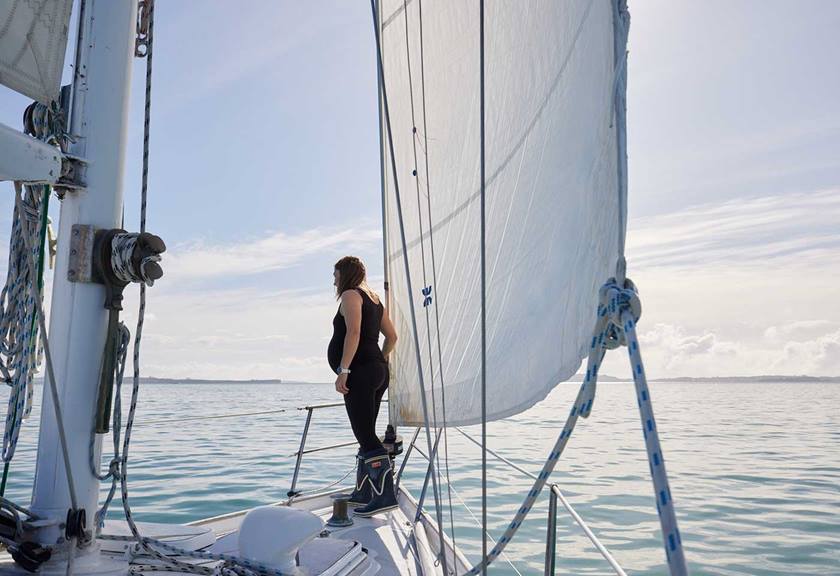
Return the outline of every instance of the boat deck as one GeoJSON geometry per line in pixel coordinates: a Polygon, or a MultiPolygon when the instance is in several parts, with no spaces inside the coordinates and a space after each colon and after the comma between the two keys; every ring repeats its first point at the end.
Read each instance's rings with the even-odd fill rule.
{"type": "MultiPolygon", "coordinates": [[[[327,527],[320,535],[301,547],[297,556],[301,575],[344,576],[449,576],[463,573],[469,566],[463,555],[454,548],[444,534],[444,550],[448,568],[445,574],[438,553],[440,542],[436,525],[424,511],[417,523],[413,526],[417,505],[409,493],[400,490],[399,508],[368,518],[352,517],[353,525],[342,528],[327,527]]],[[[180,548],[235,555],[239,553],[238,530],[248,510],[195,522],[189,525],[137,523],[142,534],[180,548]]],[[[147,556],[135,553],[137,545],[132,539],[102,539],[98,542],[108,568],[97,566],[77,557],[75,574],[125,574],[128,566],[121,562],[130,557],[133,565],[144,565],[143,573],[172,576],[172,569],[157,571],[152,567],[160,563],[147,556]]],[[[332,495],[341,491],[332,491],[277,503],[276,506],[288,506],[313,513],[326,522],[332,514],[332,495]]],[[[0,574],[22,575],[27,573],[14,563],[7,551],[0,553],[0,574]]],[[[103,534],[127,538],[130,533],[125,521],[111,521],[106,524],[103,534]]],[[[64,561],[58,559],[41,568],[42,573],[64,574],[64,561]]],[[[177,559],[196,565],[214,566],[218,561],[182,556],[177,559]]]]}
{"type": "MultiPolygon", "coordinates": [[[[380,567],[378,572],[359,571],[359,574],[422,576],[449,576],[443,573],[442,563],[438,561],[439,537],[434,523],[424,513],[414,529],[412,521],[416,514],[416,503],[407,492],[400,491],[400,507],[371,518],[352,517],[353,525],[342,528],[327,527],[321,538],[317,538],[300,549],[300,564],[309,574],[331,573],[329,561],[356,542],[367,552],[369,557],[380,567]]],[[[207,550],[214,552],[236,554],[238,529],[246,512],[240,512],[196,522],[192,526],[211,529],[217,536],[216,543],[207,550]]],[[[314,513],[326,522],[332,514],[332,501],[330,497],[338,492],[334,491],[278,504],[287,505],[314,513]]],[[[454,549],[447,538],[444,543],[449,573],[462,573],[468,566],[466,559],[454,549]]]]}

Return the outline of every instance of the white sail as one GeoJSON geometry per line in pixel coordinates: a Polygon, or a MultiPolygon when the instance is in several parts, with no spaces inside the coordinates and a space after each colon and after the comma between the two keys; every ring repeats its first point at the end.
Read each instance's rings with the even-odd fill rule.
{"type": "MultiPolygon", "coordinates": [[[[623,67],[627,21],[618,0],[491,0],[485,7],[486,181],[486,350],[487,420],[499,419],[529,408],[577,371],[590,343],[599,288],[615,271],[625,224],[623,169],[623,114],[616,119],[616,99],[623,113],[623,67]]],[[[391,414],[396,424],[417,425],[424,422],[420,382],[422,377],[430,421],[440,427],[481,421],[480,79],[478,2],[382,0],[380,10],[383,69],[396,169],[394,173],[386,140],[386,217],[391,313],[400,337],[391,368],[391,414]],[[415,307],[417,331],[415,340],[409,306],[415,307]],[[409,294],[405,263],[407,257],[413,293],[409,294]],[[401,211],[407,252],[403,250],[400,226],[401,211]],[[394,174],[398,183],[401,209],[397,207],[394,174]],[[419,367],[414,342],[421,348],[419,367]]]]}
{"type": "Polygon", "coordinates": [[[67,40],[72,0],[4,0],[0,5],[0,83],[27,96],[46,104],[58,98],[67,40]]]}

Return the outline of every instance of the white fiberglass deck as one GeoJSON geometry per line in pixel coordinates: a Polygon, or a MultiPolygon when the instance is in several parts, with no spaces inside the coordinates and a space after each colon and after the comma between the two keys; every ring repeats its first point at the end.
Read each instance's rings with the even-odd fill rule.
{"type": "MultiPolygon", "coordinates": [[[[368,518],[353,517],[354,524],[345,528],[326,527],[325,532],[298,549],[299,574],[317,576],[446,576],[463,573],[468,567],[467,561],[451,544],[448,538],[443,536],[448,570],[444,574],[442,562],[438,562],[439,536],[433,520],[424,513],[413,528],[412,521],[416,514],[416,503],[408,493],[400,490],[399,508],[368,518]]],[[[158,539],[171,545],[193,550],[238,555],[238,529],[248,511],[238,512],[196,522],[187,526],[138,523],[142,535],[158,539]]],[[[330,496],[341,491],[332,491],[277,504],[312,512],[326,521],[331,515],[332,503],[330,496]]],[[[107,560],[125,560],[128,550],[136,550],[136,543],[132,541],[99,540],[103,558],[109,564],[104,573],[119,574],[119,568],[107,560]]],[[[0,574],[27,574],[14,563],[6,551],[0,553],[0,574]]],[[[130,534],[125,522],[108,522],[103,533],[115,536],[126,536],[130,534]]],[[[100,573],[99,569],[85,561],[77,562],[74,574],[100,573]]],[[[132,565],[158,565],[157,561],[141,554],[132,555],[132,565]]],[[[207,566],[216,565],[216,561],[179,556],[180,561],[207,566]]],[[[63,564],[55,563],[48,572],[63,573],[63,564]]],[[[144,569],[144,573],[164,575],[174,572],[144,569]]]]}
{"type": "MultiPolygon", "coordinates": [[[[353,517],[354,525],[344,528],[327,527],[328,536],[317,538],[301,548],[300,557],[301,568],[312,574],[333,573],[425,576],[444,575],[441,563],[436,561],[439,544],[439,536],[434,522],[424,513],[414,530],[411,525],[416,513],[416,503],[408,493],[401,490],[399,500],[400,508],[368,518],[353,517]],[[349,549],[353,542],[357,542],[367,551],[369,556],[380,567],[377,572],[368,572],[371,565],[361,564],[351,571],[335,570],[335,565],[349,549]]],[[[240,512],[194,523],[193,526],[210,528],[218,538],[209,551],[237,554],[237,530],[246,512],[240,512]]],[[[338,492],[334,491],[323,494],[296,499],[291,506],[313,512],[325,521],[332,515],[331,495],[338,492]]],[[[468,567],[466,559],[453,549],[449,540],[445,538],[446,555],[449,572],[463,573],[468,567]]]]}

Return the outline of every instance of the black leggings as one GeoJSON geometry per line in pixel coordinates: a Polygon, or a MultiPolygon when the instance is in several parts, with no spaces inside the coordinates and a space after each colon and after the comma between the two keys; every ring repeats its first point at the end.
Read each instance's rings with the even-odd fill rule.
{"type": "Polygon", "coordinates": [[[384,449],[375,431],[375,426],[382,397],[388,385],[388,365],[380,362],[373,362],[353,367],[349,375],[347,384],[349,391],[344,397],[345,405],[354,435],[360,446],[362,453],[384,449]]]}

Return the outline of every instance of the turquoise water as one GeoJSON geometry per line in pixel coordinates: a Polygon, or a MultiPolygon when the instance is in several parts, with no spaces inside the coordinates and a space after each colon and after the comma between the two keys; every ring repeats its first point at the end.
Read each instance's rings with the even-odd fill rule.
{"type": "MultiPolygon", "coordinates": [[[[840,573],[840,384],[652,383],[651,391],[690,569],[694,575],[827,575],[840,573]]],[[[284,499],[290,483],[305,413],[294,410],[279,415],[196,420],[182,418],[276,409],[340,400],[330,385],[152,385],[143,387],[129,465],[132,508],[137,518],[148,521],[185,522],[284,499]]],[[[664,556],[632,383],[601,384],[591,418],[580,422],[552,478],[629,574],[663,574],[664,556]]],[[[523,414],[488,426],[489,446],[529,470],[537,473],[565,418],[578,386],[564,383],[537,406],[523,414]]],[[[454,430],[448,438],[455,541],[471,560],[480,552],[480,532],[463,502],[480,518],[480,450],[454,430]]],[[[608,566],[561,506],[558,515],[557,574],[610,574],[608,566]]],[[[532,481],[488,457],[489,520],[492,535],[500,534],[523,499],[532,481]]],[[[542,574],[548,499],[544,496],[506,551],[514,566],[523,574],[542,574]]],[[[313,489],[338,479],[352,467],[354,448],[313,453],[304,459],[299,489],[313,489]]],[[[25,424],[6,495],[24,504],[30,497],[38,419],[25,424]]],[[[316,448],[351,438],[343,407],[315,412],[307,446],[316,448]]],[[[407,469],[404,484],[417,493],[426,469],[415,452],[407,469]]],[[[516,574],[511,566],[499,559],[490,574],[516,574]]],[[[478,426],[466,430],[477,438],[478,426]]]]}

